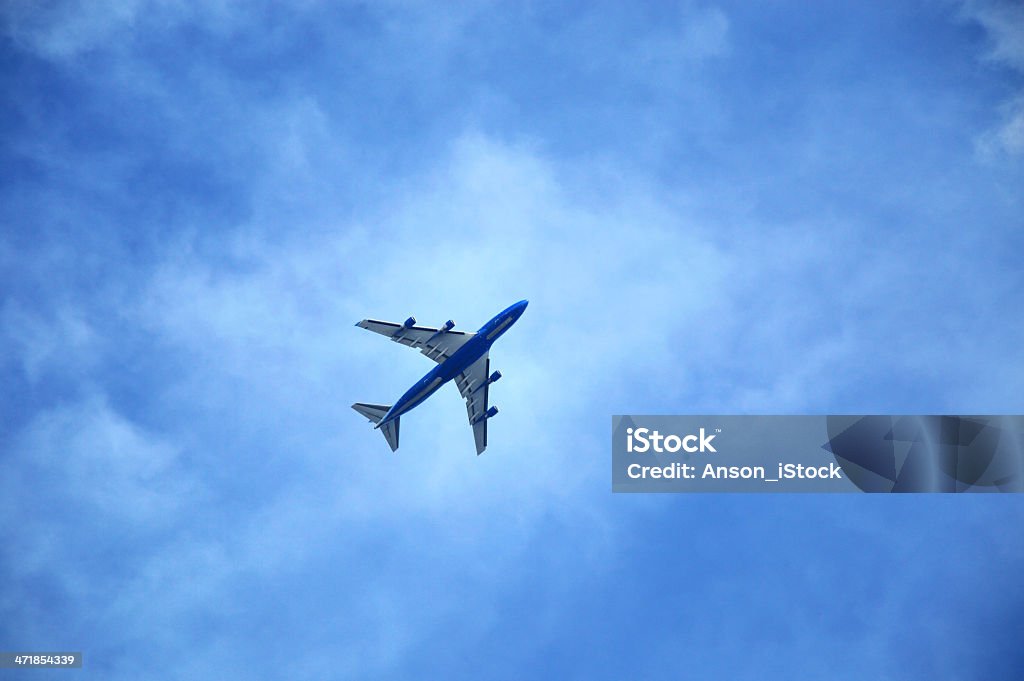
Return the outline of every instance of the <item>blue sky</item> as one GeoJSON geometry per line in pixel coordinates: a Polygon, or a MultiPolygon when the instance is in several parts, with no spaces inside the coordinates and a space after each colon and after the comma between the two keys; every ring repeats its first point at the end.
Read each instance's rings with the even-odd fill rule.
{"type": "Polygon", "coordinates": [[[77,649],[87,654],[82,678],[905,679],[1017,679],[1024,633],[1024,502],[1018,498],[611,495],[608,416],[617,413],[1021,413],[1024,409],[1024,272],[1024,11],[1014,2],[791,3],[261,3],[139,1],[3,5],[0,119],[0,649],[77,649]],[[447,388],[404,419],[397,455],[348,407],[353,401],[391,402],[430,367],[424,358],[352,327],[365,316],[474,327],[522,297],[531,307],[491,356],[506,378],[494,388],[490,449],[477,459],[457,391],[447,388]]]}

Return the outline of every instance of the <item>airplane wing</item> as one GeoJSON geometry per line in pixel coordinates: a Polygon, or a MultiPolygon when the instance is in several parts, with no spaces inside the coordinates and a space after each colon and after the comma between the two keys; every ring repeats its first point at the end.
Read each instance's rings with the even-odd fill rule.
{"type": "Polygon", "coordinates": [[[469,421],[473,428],[477,454],[481,454],[487,446],[488,399],[489,387],[489,354],[485,354],[464,371],[455,377],[455,381],[461,394],[466,400],[469,421]]]}
{"type": "Polygon", "coordinates": [[[440,329],[415,325],[415,318],[410,318],[405,324],[369,319],[364,319],[355,325],[388,337],[392,340],[416,349],[439,364],[445,361],[476,334],[469,332],[453,330],[454,323],[450,321],[440,329]]]}

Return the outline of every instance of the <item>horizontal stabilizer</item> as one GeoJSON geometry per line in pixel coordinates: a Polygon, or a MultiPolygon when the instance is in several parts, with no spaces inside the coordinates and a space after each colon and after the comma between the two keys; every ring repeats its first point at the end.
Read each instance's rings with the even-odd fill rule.
{"type": "Polygon", "coordinates": [[[390,409],[390,405],[380,405],[365,403],[355,403],[351,407],[375,424],[380,422],[384,416],[390,409]]]}
{"type": "MultiPolygon", "coordinates": [[[[380,405],[365,403],[355,403],[351,407],[375,424],[379,424],[390,409],[390,405],[380,405]]],[[[378,426],[393,451],[397,450],[399,443],[399,438],[400,418],[395,418],[381,425],[378,426]]]]}

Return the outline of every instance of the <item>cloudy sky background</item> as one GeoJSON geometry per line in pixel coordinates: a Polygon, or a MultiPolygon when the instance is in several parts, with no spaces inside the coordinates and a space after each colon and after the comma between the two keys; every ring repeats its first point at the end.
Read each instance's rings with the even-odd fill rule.
{"type": "Polygon", "coordinates": [[[1024,668],[1023,498],[611,495],[608,416],[615,413],[1024,413],[1024,378],[1024,8],[1012,1],[778,4],[273,3],[140,1],[3,4],[0,131],[0,649],[84,650],[86,679],[466,678],[1003,679],[1024,668]],[[490,449],[477,459],[458,392],[448,387],[405,419],[397,455],[349,406],[353,401],[391,402],[431,366],[425,358],[353,327],[364,316],[475,327],[521,297],[532,304],[491,356],[506,378],[494,387],[490,449]]]}

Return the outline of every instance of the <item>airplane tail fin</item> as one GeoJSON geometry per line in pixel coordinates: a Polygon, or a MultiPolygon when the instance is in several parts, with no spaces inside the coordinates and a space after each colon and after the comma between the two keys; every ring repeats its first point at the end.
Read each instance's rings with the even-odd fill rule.
{"type": "MultiPolygon", "coordinates": [[[[380,405],[365,403],[354,403],[352,408],[375,424],[379,424],[390,409],[390,405],[380,405]]],[[[399,434],[400,418],[396,418],[379,427],[384,435],[393,452],[398,449],[399,443],[399,434]]]]}

